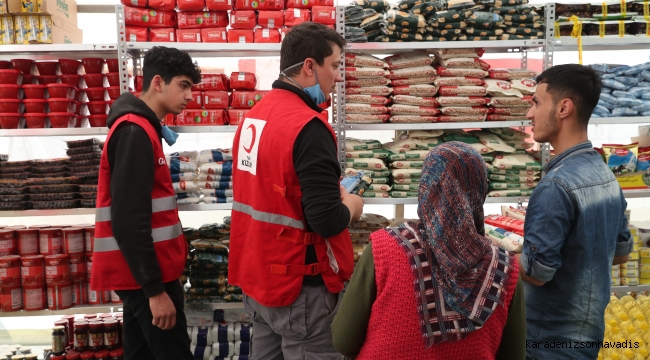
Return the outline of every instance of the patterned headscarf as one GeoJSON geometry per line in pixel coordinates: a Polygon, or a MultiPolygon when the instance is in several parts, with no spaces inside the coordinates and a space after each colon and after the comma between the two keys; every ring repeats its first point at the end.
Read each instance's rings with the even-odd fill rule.
{"type": "Polygon", "coordinates": [[[448,142],[437,147],[428,154],[424,164],[418,195],[418,212],[420,224],[409,222],[388,230],[406,252],[413,270],[415,295],[418,301],[422,335],[428,347],[446,341],[456,341],[481,328],[498,305],[503,305],[510,272],[515,271],[513,254],[494,246],[485,236],[483,206],[487,191],[487,168],[480,154],[472,148],[460,142],[448,142]]]}

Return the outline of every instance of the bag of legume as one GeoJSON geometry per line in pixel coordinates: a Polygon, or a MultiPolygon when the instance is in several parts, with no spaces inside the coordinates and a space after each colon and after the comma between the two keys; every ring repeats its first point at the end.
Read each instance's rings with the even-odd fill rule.
{"type": "Polygon", "coordinates": [[[417,77],[398,79],[391,80],[393,86],[413,85],[422,84],[434,84],[434,83],[437,78],[436,76],[427,76],[425,77],[417,77]]]}
{"type": "Polygon", "coordinates": [[[493,69],[488,71],[488,76],[493,79],[510,80],[522,79],[527,78],[536,78],[538,73],[525,69],[493,69]]]}
{"type": "Polygon", "coordinates": [[[398,54],[392,55],[384,59],[387,63],[389,65],[389,69],[394,70],[402,69],[412,67],[417,67],[431,65],[434,60],[428,53],[424,52],[412,52],[414,53],[398,54]]]}
{"type": "Polygon", "coordinates": [[[480,69],[486,71],[490,69],[490,65],[478,58],[464,58],[459,58],[443,59],[438,61],[439,64],[446,68],[471,68],[480,69]]]}
{"type": "Polygon", "coordinates": [[[436,98],[430,97],[429,98],[425,97],[421,97],[405,95],[395,95],[391,97],[394,104],[400,104],[407,105],[422,106],[439,107],[440,105],[436,98]]]}
{"type": "Polygon", "coordinates": [[[441,86],[438,91],[441,96],[459,96],[463,97],[474,96],[486,96],[486,88],[482,86],[441,86]]]}
{"type": "Polygon", "coordinates": [[[439,112],[438,108],[434,107],[416,106],[395,104],[390,107],[390,112],[394,115],[426,115],[430,116],[437,115],[439,112]]]}
{"type": "Polygon", "coordinates": [[[352,68],[361,67],[388,68],[388,64],[383,60],[373,56],[367,55],[357,54],[349,52],[345,52],[345,61],[346,67],[354,67],[352,68]]]}
{"type": "Polygon", "coordinates": [[[529,110],[531,108],[527,107],[516,108],[512,107],[514,108],[492,108],[491,114],[501,115],[518,116],[523,119],[529,110]]]}
{"type": "Polygon", "coordinates": [[[417,115],[393,115],[390,119],[390,123],[430,123],[437,122],[437,116],[417,115]]]}
{"type": "Polygon", "coordinates": [[[345,81],[346,87],[354,87],[373,86],[391,85],[391,80],[387,78],[362,78],[364,79],[348,80],[345,81]]]}
{"type": "Polygon", "coordinates": [[[374,115],[378,115],[390,113],[390,108],[382,105],[378,105],[357,103],[345,103],[346,114],[357,114],[374,115]]]}
{"type": "Polygon", "coordinates": [[[364,140],[352,138],[346,138],[346,151],[370,150],[381,149],[382,147],[381,143],[377,140],[364,140]]]}
{"type": "Polygon", "coordinates": [[[393,93],[396,95],[407,95],[416,96],[429,97],[433,96],[437,93],[438,89],[436,86],[432,85],[422,84],[412,85],[397,86],[393,88],[393,93]]]}
{"type": "Polygon", "coordinates": [[[438,121],[441,122],[481,122],[485,121],[486,117],[486,115],[439,115],[438,117],[438,121]]]}
{"type": "Polygon", "coordinates": [[[436,76],[436,71],[433,67],[426,65],[428,66],[412,67],[394,70],[390,70],[388,77],[392,80],[397,79],[406,79],[414,77],[421,77],[436,76]]]}
{"type": "Polygon", "coordinates": [[[441,86],[483,86],[485,83],[483,79],[468,77],[438,77],[434,82],[435,85],[440,87],[441,86]]]}
{"type": "Polygon", "coordinates": [[[384,149],[378,149],[376,150],[366,150],[352,151],[346,152],[346,157],[351,158],[369,158],[384,159],[388,158],[392,153],[384,149]]]}
{"type": "Polygon", "coordinates": [[[438,76],[443,77],[467,77],[480,78],[484,78],[488,76],[488,72],[480,69],[447,68],[442,66],[437,66],[436,69],[438,76]]]}
{"type": "Polygon", "coordinates": [[[389,71],[382,68],[362,67],[346,67],[345,72],[346,79],[353,80],[364,78],[370,78],[385,77],[389,75],[389,71]]]}
{"type": "Polygon", "coordinates": [[[473,11],[470,9],[464,9],[462,10],[452,10],[436,12],[430,16],[430,20],[432,20],[441,23],[447,23],[463,21],[465,20],[473,14],[473,11]]]}
{"type": "Polygon", "coordinates": [[[411,161],[416,160],[424,160],[428,154],[430,150],[413,150],[405,152],[398,153],[394,153],[388,156],[388,162],[392,161],[407,160],[411,161]]]}
{"type": "Polygon", "coordinates": [[[504,24],[504,18],[498,14],[486,12],[475,11],[472,15],[468,17],[465,21],[471,24],[480,25],[484,27],[490,27],[504,24]]]}
{"type": "Polygon", "coordinates": [[[393,92],[393,88],[388,86],[367,86],[363,87],[347,87],[345,91],[347,95],[355,95],[359,94],[364,95],[379,95],[388,96],[393,92]]]}
{"type": "Polygon", "coordinates": [[[444,106],[440,108],[440,113],[447,115],[470,115],[489,114],[489,108],[485,106],[444,106]]]}
{"type": "Polygon", "coordinates": [[[402,11],[393,10],[389,10],[386,14],[386,20],[392,23],[399,24],[400,26],[413,28],[416,27],[426,27],[426,21],[423,15],[414,14],[402,11]]]}
{"type": "Polygon", "coordinates": [[[390,103],[390,99],[386,97],[377,95],[346,95],[345,97],[346,103],[361,103],[379,105],[385,105],[390,103]]]}
{"type": "Polygon", "coordinates": [[[427,25],[434,28],[443,29],[463,29],[467,28],[467,24],[465,21],[451,22],[441,22],[437,21],[437,18],[433,17],[432,17],[427,20],[427,25]]]}
{"type": "Polygon", "coordinates": [[[494,107],[524,107],[533,105],[532,101],[532,97],[528,96],[524,96],[523,98],[513,97],[491,97],[491,105],[494,107]]]}

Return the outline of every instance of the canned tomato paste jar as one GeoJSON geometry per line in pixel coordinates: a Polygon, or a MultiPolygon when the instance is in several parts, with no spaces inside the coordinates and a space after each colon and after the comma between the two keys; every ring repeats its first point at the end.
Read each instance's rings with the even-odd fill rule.
{"type": "Polygon", "coordinates": [[[9,229],[0,229],[0,256],[17,255],[18,253],[16,234],[15,230],[9,229]]]}
{"type": "Polygon", "coordinates": [[[85,251],[88,253],[92,253],[94,248],[94,244],[95,228],[94,226],[90,226],[85,228],[85,251]]]}
{"type": "Polygon", "coordinates": [[[0,312],[9,312],[21,310],[23,308],[22,297],[22,291],[20,286],[0,286],[0,312]]]}
{"type": "Polygon", "coordinates": [[[30,285],[23,285],[22,289],[23,293],[24,309],[26,311],[33,311],[44,310],[47,306],[47,301],[46,288],[44,284],[34,284],[30,285]]]}
{"type": "Polygon", "coordinates": [[[63,284],[47,284],[48,308],[51,310],[58,310],[67,309],[72,306],[72,286],[70,282],[63,284]]]}
{"type": "Polygon", "coordinates": [[[72,282],[72,305],[75,306],[84,305],[88,304],[88,296],[87,285],[84,278],[83,280],[76,280],[72,282]]]}
{"type": "Polygon", "coordinates": [[[69,262],[69,254],[59,254],[57,255],[50,255],[44,257],[45,265],[45,276],[47,284],[57,284],[70,283],[71,279],[70,275],[69,262]]]}
{"type": "Polygon", "coordinates": [[[91,279],[92,264],[93,254],[93,253],[87,253],[86,256],[86,272],[87,282],[90,283],[91,279]]]}
{"type": "Polygon", "coordinates": [[[17,229],[16,233],[18,252],[19,256],[35,255],[39,255],[39,242],[38,238],[39,234],[39,230],[35,229],[17,229]]]}
{"type": "Polygon", "coordinates": [[[40,229],[39,234],[40,254],[45,255],[54,255],[63,253],[62,244],[62,232],[61,228],[48,228],[44,229],[40,229]]]}
{"type": "Polygon", "coordinates": [[[102,297],[102,292],[100,291],[90,289],[90,286],[86,286],[88,287],[88,304],[92,305],[96,305],[103,304],[102,297]]]}
{"type": "Polygon", "coordinates": [[[116,304],[121,304],[122,302],[122,301],[119,296],[114,292],[116,291],[111,291],[111,303],[116,304]]]}
{"type": "Polygon", "coordinates": [[[45,283],[44,255],[31,255],[29,256],[21,256],[21,279],[23,285],[40,285],[45,283]]]}
{"type": "Polygon", "coordinates": [[[21,284],[20,275],[20,257],[16,255],[12,255],[10,256],[4,256],[0,257],[0,286],[12,286],[21,284]]]}
{"type": "Polygon", "coordinates": [[[86,262],[85,255],[82,253],[78,254],[69,254],[69,269],[71,277],[73,281],[80,280],[86,280],[86,262]]]}
{"type": "Polygon", "coordinates": [[[85,252],[85,248],[84,229],[77,227],[69,227],[71,228],[62,229],[63,239],[63,252],[69,254],[82,254],[85,252]]]}

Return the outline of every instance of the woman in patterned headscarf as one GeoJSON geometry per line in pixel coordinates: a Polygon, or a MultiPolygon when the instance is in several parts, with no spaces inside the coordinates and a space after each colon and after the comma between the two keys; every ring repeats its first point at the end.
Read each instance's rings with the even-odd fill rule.
{"type": "Polygon", "coordinates": [[[483,206],[488,188],[486,166],[480,154],[464,143],[450,142],[437,147],[429,153],[425,161],[418,194],[418,208],[419,222],[406,222],[397,227],[383,229],[370,235],[371,243],[365,250],[354,273],[332,327],[335,347],[345,356],[352,359],[445,359],[465,359],[469,360],[500,359],[516,360],[525,358],[526,321],[523,300],[523,289],[519,280],[517,261],[513,254],[495,246],[485,237],[483,206]]]}

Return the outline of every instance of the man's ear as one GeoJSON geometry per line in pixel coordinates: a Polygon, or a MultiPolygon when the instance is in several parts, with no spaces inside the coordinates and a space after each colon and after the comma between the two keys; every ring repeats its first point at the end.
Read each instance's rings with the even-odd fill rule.
{"type": "Polygon", "coordinates": [[[560,119],[564,119],[570,116],[574,110],[574,104],[572,100],[568,98],[567,98],[560,100],[558,103],[559,117],[560,119]]]}

